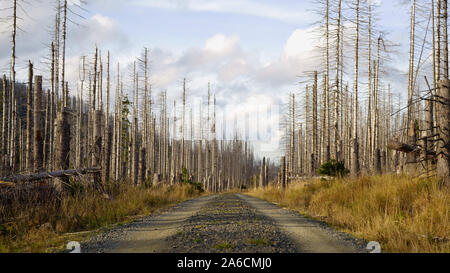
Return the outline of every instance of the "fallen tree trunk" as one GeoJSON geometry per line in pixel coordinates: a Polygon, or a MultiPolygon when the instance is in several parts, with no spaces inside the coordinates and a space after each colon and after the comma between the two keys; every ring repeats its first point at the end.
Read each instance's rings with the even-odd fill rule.
{"type": "MultiPolygon", "coordinates": [[[[407,144],[395,141],[392,141],[388,143],[387,148],[393,150],[405,153],[414,153],[419,154],[423,152],[423,148],[419,146],[415,145],[407,144]]],[[[429,156],[435,156],[436,154],[436,152],[432,150],[428,150],[430,151],[426,151],[426,155],[429,156]]]]}
{"type": "Polygon", "coordinates": [[[76,176],[90,174],[96,174],[101,172],[101,168],[87,168],[89,169],[73,170],[65,170],[50,172],[45,172],[27,175],[16,175],[5,178],[0,178],[0,183],[10,183],[27,182],[31,182],[55,178],[60,178],[72,176],[76,176]]]}

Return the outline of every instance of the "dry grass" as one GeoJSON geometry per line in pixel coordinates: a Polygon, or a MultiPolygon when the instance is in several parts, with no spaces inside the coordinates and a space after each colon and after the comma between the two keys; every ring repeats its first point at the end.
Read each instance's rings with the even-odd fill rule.
{"type": "Polygon", "coordinates": [[[337,228],[369,241],[379,241],[384,252],[450,252],[449,218],[450,202],[450,189],[441,185],[434,179],[423,179],[394,175],[387,175],[383,176],[365,177],[355,179],[341,179],[334,181],[315,181],[293,183],[285,190],[272,187],[250,191],[249,194],[297,210],[302,213],[327,222],[337,228]]]}
{"type": "Polygon", "coordinates": [[[92,189],[80,189],[67,196],[62,197],[49,190],[28,190],[16,191],[7,198],[0,199],[0,252],[47,252],[62,248],[69,240],[80,239],[89,236],[89,232],[85,233],[79,231],[87,231],[129,221],[136,216],[149,214],[160,208],[200,195],[200,192],[190,185],[147,187],[142,186],[136,187],[125,184],[119,185],[110,185],[107,190],[111,198],[107,199],[100,193],[92,189]]]}

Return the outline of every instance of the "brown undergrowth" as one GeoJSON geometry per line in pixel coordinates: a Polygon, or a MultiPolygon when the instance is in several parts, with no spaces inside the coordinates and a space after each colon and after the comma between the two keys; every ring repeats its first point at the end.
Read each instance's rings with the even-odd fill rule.
{"type": "Polygon", "coordinates": [[[135,186],[125,183],[111,184],[105,187],[107,195],[92,188],[79,187],[62,196],[49,187],[36,187],[17,189],[11,189],[2,192],[2,198],[0,198],[0,252],[50,252],[62,248],[70,240],[80,240],[90,235],[90,231],[129,221],[137,216],[151,213],[158,209],[201,195],[200,191],[190,184],[181,184],[174,186],[159,186],[155,187],[135,186]]]}
{"type": "Polygon", "coordinates": [[[341,230],[370,241],[378,241],[382,246],[383,251],[390,252],[450,252],[449,218],[450,202],[450,191],[448,187],[443,186],[435,179],[412,178],[407,176],[391,175],[378,176],[321,181],[317,179],[305,182],[292,182],[285,190],[270,186],[264,189],[256,189],[249,192],[250,195],[280,204],[282,206],[297,210],[302,213],[324,221],[341,230]]]}

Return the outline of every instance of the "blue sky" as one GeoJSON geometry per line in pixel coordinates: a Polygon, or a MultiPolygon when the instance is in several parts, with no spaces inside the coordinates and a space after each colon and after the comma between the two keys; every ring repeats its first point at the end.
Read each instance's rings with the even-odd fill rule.
{"type": "MultiPolygon", "coordinates": [[[[300,76],[304,76],[307,71],[321,70],[323,63],[316,46],[321,45],[311,32],[320,20],[313,10],[319,7],[314,1],[284,0],[131,0],[127,1],[111,0],[87,0],[86,12],[80,11],[71,4],[71,8],[82,13],[85,19],[78,18],[72,14],[72,19],[81,25],[70,24],[68,33],[67,70],[72,92],[76,93],[78,86],[78,67],[81,54],[91,58],[96,43],[104,54],[110,49],[113,63],[120,62],[126,77],[129,73],[128,68],[141,53],[144,46],[150,48],[151,64],[151,79],[155,94],[167,89],[170,101],[180,97],[182,79],[187,77],[191,103],[195,104],[206,96],[208,81],[212,86],[212,90],[217,97],[219,111],[226,112],[227,128],[233,127],[235,118],[241,123],[246,113],[250,114],[250,123],[261,126],[263,138],[255,142],[255,149],[261,154],[280,155],[278,144],[282,133],[278,129],[278,109],[281,102],[286,101],[289,92],[301,93],[304,87],[297,84],[300,76]],[[274,117],[254,121],[255,116],[266,116],[265,111],[270,108],[274,117]]],[[[47,74],[48,68],[45,59],[49,51],[47,47],[50,35],[46,30],[52,27],[54,15],[54,1],[39,0],[21,4],[29,8],[29,16],[21,15],[24,19],[18,23],[26,32],[19,32],[17,53],[18,59],[18,78],[26,79],[26,61],[31,58],[37,70],[47,74]]],[[[409,30],[409,5],[399,1],[371,1],[377,5],[378,28],[389,34],[386,38],[400,46],[385,67],[396,67],[386,75],[395,93],[406,93],[406,79],[409,30]]],[[[4,23],[0,37],[0,72],[7,73],[10,51],[8,25],[4,23]]],[[[346,68],[349,72],[349,82],[352,77],[352,48],[348,47],[346,68]]],[[[0,19],[9,15],[7,10],[0,13],[0,19]]],[[[0,1],[0,8],[7,7],[6,1],[0,1]]],[[[361,86],[366,81],[361,72],[361,86]]],[[[344,1],[345,8],[352,1],[344,1]]],[[[69,2],[77,4],[79,0],[73,0],[69,2]]],[[[375,31],[374,42],[379,35],[375,31]]],[[[198,115],[196,107],[193,115],[198,115]]]]}

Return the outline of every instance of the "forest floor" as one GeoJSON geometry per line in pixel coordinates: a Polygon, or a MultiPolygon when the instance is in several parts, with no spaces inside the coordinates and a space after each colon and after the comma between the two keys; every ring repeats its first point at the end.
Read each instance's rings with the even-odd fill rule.
{"type": "Polygon", "coordinates": [[[147,216],[97,235],[81,244],[81,252],[160,253],[292,253],[315,252],[365,252],[366,242],[335,230],[323,223],[303,216],[297,212],[280,208],[273,204],[253,197],[235,193],[205,196],[180,203],[160,213],[147,216]]]}

